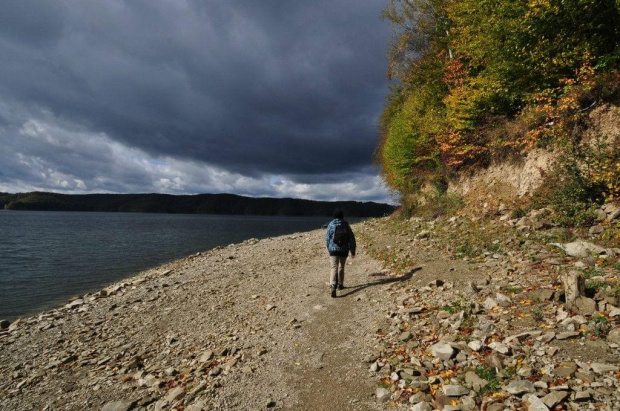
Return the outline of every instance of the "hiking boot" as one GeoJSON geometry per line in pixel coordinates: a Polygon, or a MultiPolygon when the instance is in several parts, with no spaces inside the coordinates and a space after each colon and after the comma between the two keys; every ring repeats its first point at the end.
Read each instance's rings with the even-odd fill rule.
{"type": "Polygon", "coordinates": [[[343,290],[345,287],[341,284],[340,283],[337,287],[338,290],[343,290]]]}
{"type": "Polygon", "coordinates": [[[337,290],[336,292],[337,287],[334,285],[333,285],[329,288],[331,288],[331,296],[332,298],[336,298],[337,296],[337,290]]]}

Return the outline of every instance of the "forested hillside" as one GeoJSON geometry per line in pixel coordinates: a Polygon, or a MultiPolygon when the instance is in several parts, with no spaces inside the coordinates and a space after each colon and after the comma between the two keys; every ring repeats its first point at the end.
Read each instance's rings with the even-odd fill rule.
{"type": "Polygon", "coordinates": [[[252,198],[229,194],[172,195],[160,194],[104,194],[70,195],[40,192],[9,194],[0,193],[0,209],[14,210],[67,211],[137,212],[201,214],[267,215],[272,216],[331,216],[336,207],[343,208],[347,217],[376,217],[391,213],[394,209],[391,205],[368,202],[326,202],[286,198],[252,198]]]}
{"type": "Polygon", "coordinates": [[[545,193],[538,193],[538,205],[573,206],[571,214],[588,213],[597,203],[620,200],[620,139],[593,129],[589,115],[592,111],[605,105],[617,111],[620,100],[620,77],[618,67],[620,56],[620,0],[392,0],[382,15],[392,22],[394,31],[389,53],[388,77],[394,81],[381,120],[381,136],[377,152],[384,176],[389,185],[402,194],[404,207],[415,210],[421,189],[430,187],[437,198],[443,197],[450,180],[462,172],[485,167],[494,161],[522,156],[534,148],[543,148],[560,153],[561,161],[556,175],[549,175],[545,193]]]}

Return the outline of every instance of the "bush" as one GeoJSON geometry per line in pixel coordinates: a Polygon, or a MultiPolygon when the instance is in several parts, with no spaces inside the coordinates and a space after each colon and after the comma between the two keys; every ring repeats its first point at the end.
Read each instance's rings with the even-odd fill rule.
{"type": "Polygon", "coordinates": [[[558,224],[565,227],[578,226],[590,224],[595,220],[595,212],[604,197],[604,188],[588,179],[575,162],[563,162],[558,171],[549,176],[545,184],[535,193],[532,203],[533,208],[551,207],[554,211],[553,219],[558,224]]]}

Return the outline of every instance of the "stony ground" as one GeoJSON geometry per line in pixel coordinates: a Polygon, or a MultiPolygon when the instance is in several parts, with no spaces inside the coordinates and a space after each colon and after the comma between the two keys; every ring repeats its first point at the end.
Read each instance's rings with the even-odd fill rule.
{"type": "MultiPolygon", "coordinates": [[[[346,288],[333,300],[327,287],[328,265],[322,230],[239,244],[204,252],[142,273],[99,292],[74,299],[61,308],[17,321],[0,331],[0,410],[46,410],[201,410],[222,409],[371,410],[393,408],[422,410],[587,409],[620,410],[619,353],[620,331],[615,327],[620,317],[616,297],[618,264],[610,248],[597,256],[572,257],[552,242],[563,240],[542,224],[524,228],[518,221],[492,219],[490,224],[466,217],[435,220],[372,220],[352,226],[358,237],[358,257],[347,265],[346,288]],[[585,303],[582,313],[565,310],[560,276],[574,269],[588,276],[588,289],[594,308],[585,303]]],[[[540,222],[534,214],[529,220],[540,222]]]]}
{"type": "Polygon", "coordinates": [[[255,240],[205,252],[144,272],[95,294],[82,295],[61,308],[16,321],[0,333],[0,410],[61,409],[65,410],[105,409],[249,409],[281,408],[298,409],[380,409],[375,400],[376,378],[363,360],[374,344],[374,326],[385,315],[384,292],[395,282],[410,279],[387,277],[379,263],[366,255],[361,245],[358,257],[347,266],[346,287],[335,300],[330,297],[327,281],[329,260],[324,249],[324,232],[318,231],[263,240],[255,240]]]}

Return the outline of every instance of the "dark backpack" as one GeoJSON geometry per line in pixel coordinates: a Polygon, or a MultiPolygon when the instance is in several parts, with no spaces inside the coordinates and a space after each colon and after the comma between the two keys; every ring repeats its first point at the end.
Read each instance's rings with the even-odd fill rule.
{"type": "Polygon", "coordinates": [[[346,223],[341,223],[340,225],[336,226],[334,233],[333,239],[334,245],[335,243],[338,247],[342,247],[345,246],[348,242],[348,232],[346,223]]]}

